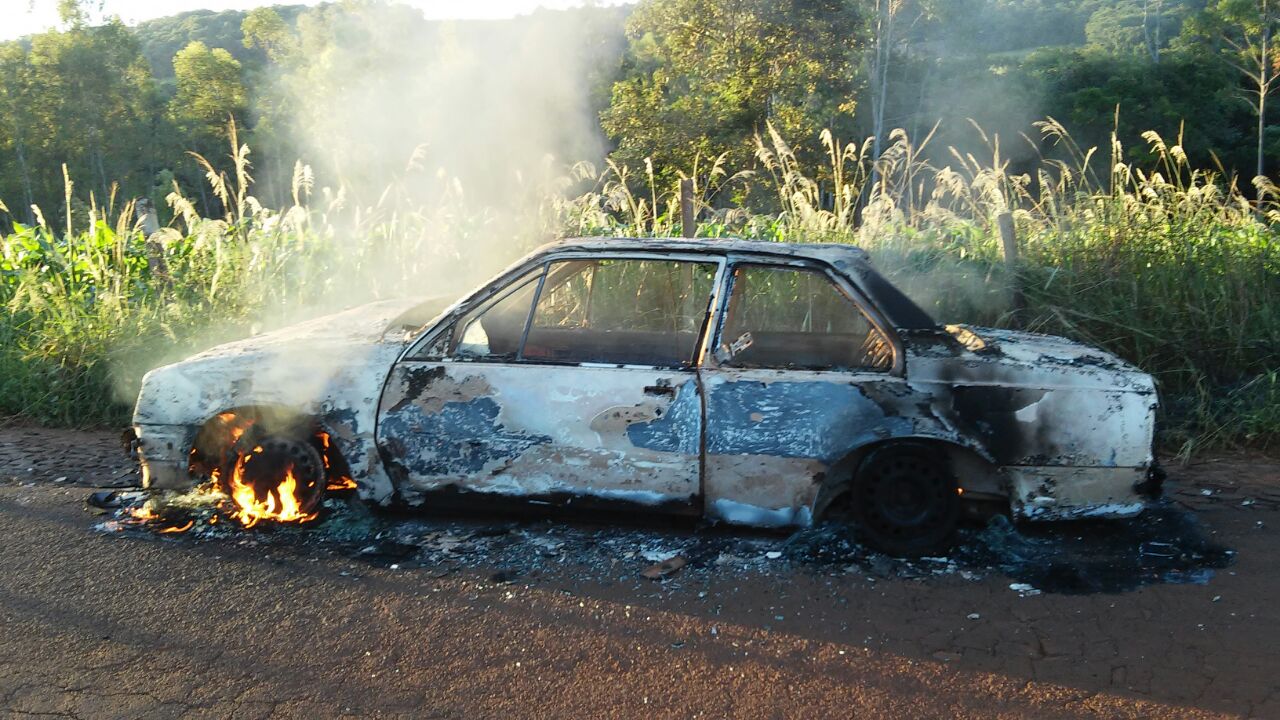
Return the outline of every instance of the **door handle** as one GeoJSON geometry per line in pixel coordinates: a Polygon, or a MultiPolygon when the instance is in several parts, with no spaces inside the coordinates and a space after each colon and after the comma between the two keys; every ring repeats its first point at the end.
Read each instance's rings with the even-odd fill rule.
{"type": "Polygon", "coordinates": [[[676,388],[669,385],[652,385],[644,387],[644,393],[647,395],[652,395],[656,396],[663,395],[673,397],[676,395],[676,388]]]}

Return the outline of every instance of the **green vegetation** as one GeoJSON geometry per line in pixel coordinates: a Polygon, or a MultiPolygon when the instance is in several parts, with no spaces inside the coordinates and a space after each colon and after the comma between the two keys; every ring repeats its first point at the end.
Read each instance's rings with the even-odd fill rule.
{"type": "MultiPolygon", "coordinates": [[[[1115,129],[1131,162],[1152,162],[1142,132],[1195,137],[1191,163],[1249,179],[1280,159],[1280,128],[1264,103],[1274,84],[1274,45],[1269,34],[1280,21],[1280,10],[1262,0],[647,0],[631,6],[544,12],[506,22],[430,22],[412,10],[371,0],[346,0],[314,7],[283,5],[251,11],[192,12],[127,27],[113,21],[95,27],[72,0],[63,29],[0,45],[0,193],[23,224],[33,224],[29,205],[60,211],[63,161],[82,190],[104,197],[115,182],[122,197],[148,197],[162,210],[173,179],[209,213],[222,212],[204,188],[203,172],[185,151],[213,152],[227,116],[234,116],[257,158],[261,198],[286,203],[292,163],[302,156],[320,177],[374,194],[422,147],[431,163],[482,186],[511,169],[509,161],[476,172],[474,153],[451,154],[440,135],[473,129],[497,136],[522,134],[501,116],[537,117],[547,107],[588,117],[592,122],[540,137],[526,153],[601,162],[605,154],[638,172],[649,158],[667,182],[724,152],[735,169],[753,166],[752,139],[769,122],[790,142],[805,150],[823,128],[841,137],[875,137],[880,151],[894,128],[922,138],[936,125],[935,140],[924,151],[935,165],[947,163],[946,147],[976,152],[984,143],[969,121],[1003,140],[1012,169],[1023,171],[1057,150],[1032,133],[1032,123],[1050,115],[1066,123],[1083,146],[1105,146],[1115,129]],[[512,65],[541,65],[545,71],[502,84],[512,65]],[[529,83],[550,84],[556,78],[576,91],[527,93],[529,83]],[[409,119],[380,107],[388,94],[419,117],[409,119]],[[444,120],[469,116],[482,120],[455,129],[444,120]],[[561,68],[543,61],[575,56],[561,68]],[[1035,143],[1011,142],[1027,134],[1035,143]]],[[[494,155],[520,153],[515,142],[494,155]]]]}
{"type": "Polygon", "coordinates": [[[856,243],[941,321],[1022,326],[1099,344],[1155,374],[1163,394],[1162,441],[1171,449],[1274,444],[1280,432],[1280,193],[1267,175],[1280,159],[1265,103],[1273,80],[1272,19],[1263,3],[1160,0],[757,1],[647,0],[634,9],[586,9],[489,25],[431,24],[403,8],[350,0],[320,7],[189,15],[132,29],[70,13],[64,29],[0,47],[0,200],[0,398],[0,416],[67,425],[122,424],[143,371],[217,343],[372,299],[407,294],[458,294],[541,241],[560,236],[600,234],[679,234],[678,179],[694,181],[700,235],[856,243]],[[1002,259],[997,216],[1012,213],[1022,258],[1011,276],[1002,259]],[[1028,305],[1015,321],[1007,288],[1017,283],[1028,305]]]}

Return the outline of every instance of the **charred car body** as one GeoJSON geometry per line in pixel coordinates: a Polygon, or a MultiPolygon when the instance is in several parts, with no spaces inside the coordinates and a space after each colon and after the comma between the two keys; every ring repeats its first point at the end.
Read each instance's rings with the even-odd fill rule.
{"type": "MultiPolygon", "coordinates": [[[[220,347],[147,374],[136,407],[133,426],[148,488],[181,489],[241,471],[254,453],[273,455],[290,468],[305,516],[326,487],[353,479],[360,497],[377,504],[438,505],[506,500],[580,507],[625,505],[757,526],[805,526],[823,517],[849,517],[865,538],[889,552],[921,553],[946,543],[965,502],[1003,502],[1016,519],[1128,516],[1143,509],[1142,488],[1153,468],[1152,439],[1156,398],[1152,378],[1104,351],[1052,336],[936,323],[872,268],[864,251],[845,245],[795,245],[727,240],[619,239],[568,240],[540,248],[458,303],[382,302],[220,347]]],[[[265,503],[276,502],[280,477],[240,478],[265,503]]]]}

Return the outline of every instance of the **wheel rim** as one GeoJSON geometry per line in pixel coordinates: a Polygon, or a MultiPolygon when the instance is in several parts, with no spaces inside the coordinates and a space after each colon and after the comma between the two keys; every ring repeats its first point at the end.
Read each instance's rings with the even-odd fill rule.
{"type": "Polygon", "coordinates": [[[254,462],[243,464],[242,482],[253,487],[256,498],[260,501],[265,500],[270,493],[277,492],[285,468],[291,466],[293,475],[297,482],[295,494],[304,513],[313,513],[322,502],[325,488],[325,471],[322,459],[314,447],[303,442],[277,437],[267,437],[248,442],[243,438],[236,449],[243,454],[253,453],[254,462]]]}
{"type": "Polygon", "coordinates": [[[890,457],[875,467],[863,499],[866,519],[877,533],[900,539],[926,538],[944,526],[950,493],[954,493],[950,479],[936,464],[924,458],[904,454],[890,457]]]}

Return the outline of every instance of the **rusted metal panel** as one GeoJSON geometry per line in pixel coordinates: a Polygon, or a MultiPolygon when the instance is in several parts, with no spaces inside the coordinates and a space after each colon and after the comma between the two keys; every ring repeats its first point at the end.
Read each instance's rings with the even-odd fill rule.
{"type": "Polygon", "coordinates": [[[1133,516],[1144,508],[1144,500],[1134,488],[1145,479],[1145,469],[1138,467],[1094,467],[1048,466],[1044,467],[1005,467],[1004,472],[1009,479],[1011,506],[1014,516],[1025,520],[1059,520],[1085,518],[1111,518],[1133,516]]]}
{"type": "MultiPolygon", "coordinates": [[[[877,440],[912,435],[914,423],[892,404],[879,402],[866,392],[867,386],[887,383],[902,385],[904,380],[884,374],[720,368],[703,370],[707,418],[706,447],[706,505],[710,513],[728,521],[756,524],[807,524],[826,472],[853,449],[877,440]]],[[[892,391],[882,395],[896,397],[892,391]]]]}
{"type": "Polygon", "coordinates": [[[653,506],[693,503],[699,492],[701,412],[697,383],[692,373],[635,368],[453,362],[438,363],[406,361],[395,366],[381,404],[379,442],[406,502],[417,504],[439,491],[463,491],[544,498],[589,496],[653,506]],[[671,388],[671,395],[645,393],[645,388],[671,388]]]}

